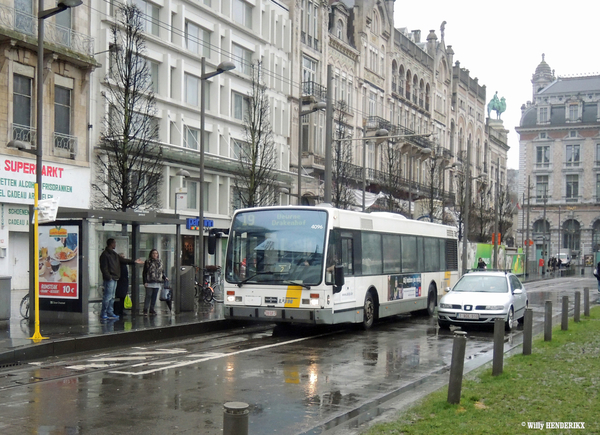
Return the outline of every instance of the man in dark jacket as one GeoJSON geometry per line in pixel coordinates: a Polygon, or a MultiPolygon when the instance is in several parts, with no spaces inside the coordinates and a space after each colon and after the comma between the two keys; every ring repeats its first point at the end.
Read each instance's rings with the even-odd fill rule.
{"type": "Polygon", "coordinates": [[[145,263],[141,259],[133,260],[127,259],[118,255],[115,250],[116,246],[116,242],[114,238],[109,238],[105,249],[100,256],[100,268],[103,278],[104,289],[101,313],[101,320],[116,320],[120,317],[114,314],[114,302],[116,286],[121,274],[121,263],[130,264],[141,264],[145,263]]]}

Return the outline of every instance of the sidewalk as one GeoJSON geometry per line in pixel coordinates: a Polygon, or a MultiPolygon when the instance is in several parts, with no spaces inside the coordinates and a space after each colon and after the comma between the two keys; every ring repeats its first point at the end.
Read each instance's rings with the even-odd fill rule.
{"type": "Polygon", "coordinates": [[[101,303],[90,303],[90,318],[88,324],[78,324],[40,323],[41,336],[48,338],[36,343],[31,338],[35,331],[35,326],[21,317],[19,310],[20,302],[27,292],[12,290],[11,295],[11,320],[0,327],[0,367],[8,365],[16,365],[23,361],[111,347],[116,347],[174,338],[223,329],[231,327],[231,322],[224,322],[223,303],[201,304],[196,312],[171,313],[164,302],[157,302],[157,316],[127,315],[116,321],[100,321],[99,316],[101,303]]]}

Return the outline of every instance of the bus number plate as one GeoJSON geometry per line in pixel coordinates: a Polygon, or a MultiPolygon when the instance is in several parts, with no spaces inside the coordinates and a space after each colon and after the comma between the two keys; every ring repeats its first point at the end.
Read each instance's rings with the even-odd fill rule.
{"type": "Polygon", "coordinates": [[[277,312],[274,310],[265,310],[264,313],[265,316],[268,317],[275,317],[277,316],[277,312]]]}

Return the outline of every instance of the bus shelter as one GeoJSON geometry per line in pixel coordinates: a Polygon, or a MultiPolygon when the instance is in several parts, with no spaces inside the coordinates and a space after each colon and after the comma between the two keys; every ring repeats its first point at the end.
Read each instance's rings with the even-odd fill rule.
{"type": "MultiPolygon", "coordinates": [[[[40,318],[47,322],[62,323],[86,323],[94,312],[93,307],[102,302],[103,282],[99,264],[99,258],[109,238],[116,239],[116,252],[130,259],[147,259],[151,249],[157,249],[164,266],[165,273],[174,285],[173,308],[178,311],[182,310],[181,301],[193,299],[194,284],[193,268],[188,268],[190,285],[182,286],[177,278],[180,274],[181,249],[178,242],[180,229],[187,221],[178,215],[153,212],[91,210],[73,209],[60,207],[55,222],[39,224],[39,277],[40,318]]],[[[132,312],[137,313],[142,303],[145,292],[142,280],[143,265],[129,265],[129,281],[132,304],[132,312]]],[[[30,288],[30,299],[34,298],[34,284],[30,288]]],[[[30,275],[30,282],[35,278],[30,275]]]]}

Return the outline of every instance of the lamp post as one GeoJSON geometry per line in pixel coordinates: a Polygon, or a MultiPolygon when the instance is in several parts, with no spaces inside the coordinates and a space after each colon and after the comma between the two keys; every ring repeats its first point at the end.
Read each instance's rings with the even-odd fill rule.
{"type": "Polygon", "coordinates": [[[299,103],[300,108],[299,115],[299,130],[298,153],[297,157],[298,159],[298,166],[297,189],[297,205],[301,205],[301,173],[302,163],[301,165],[302,157],[302,148],[303,134],[302,117],[310,114],[316,111],[325,109],[327,106],[327,102],[320,102],[310,105],[309,109],[302,111],[302,95],[300,95],[300,99],[299,103]]]}
{"type": "MultiPolygon", "coordinates": [[[[180,295],[181,287],[180,283],[181,269],[181,244],[180,240],[181,236],[181,231],[180,224],[176,224],[175,263],[175,313],[178,314],[181,309],[181,300],[180,295]]],[[[190,174],[187,170],[181,169],[177,171],[176,176],[180,176],[186,178],[190,176],[190,174]]],[[[177,216],[178,197],[179,193],[176,188],[175,197],[174,212],[177,216]]]]}
{"type": "Polygon", "coordinates": [[[218,65],[216,70],[210,73],[205,73],[206,62],[205,57],[201,57],[201,64],[200,90],[201,116],[200,146],[199,177],[199,253],[198,257],[199,265],[200,280],[204,279],[203,271],[204,267],[204,241],[203,237],[204,227],[203,196],[204,172],[205,128],[205,81],[224,72],[235,69],[235,64],[229,61],[223,62],[218,65]]]}
{"type": "MultiPolygon", "coordinates": [[[[44,36],[44,20],[53,16],[70,8],[76,7],[82,4],[82,0],[63,0],[58,3],[56,7],[50,9],[44,10],[44,4],[43,0],[38,0],[38,36],[37,59],[37,69],[36,73],[37,77],[36,122],[36,180],[34,188],[35,192],[34,209],[34,223],[30,227],[30,232],[33,232],[34,250],[30,254],[30,273],[35,273],[33,294],[34,301],[35,333],[31,338],[35,340],[39,340],[43,338],[40,333],[39,326],[39,275],[34,272],[38,270],[37,258],[39,254],[38,249],[39,243],[37,202],[42,199],[43,133],[43,100],[44,36]]],[[[32,295],[30,289],[30,300],[32,295]]]]}
{"type": "Polygon", "coordinates": [[[471,157],[471,141],[469,137],[467,141],[467,159],[465,171],[465,198],[464,209],[461,214],[464,212],[463,227],[462,265],[463,273],[468,269],[468,252],[467,248],[468,242],[468,235],[469,219],[471,195],[471,181],[470,171],[471,157]]]}

